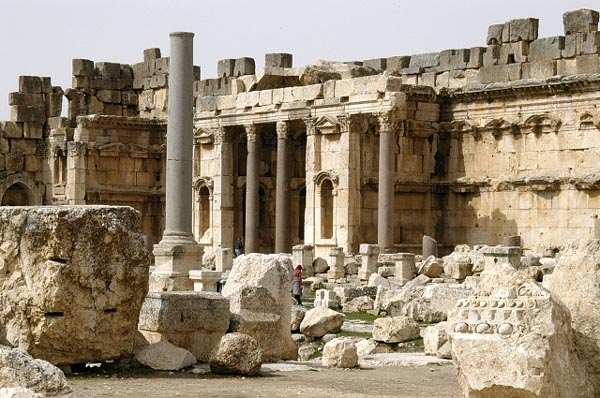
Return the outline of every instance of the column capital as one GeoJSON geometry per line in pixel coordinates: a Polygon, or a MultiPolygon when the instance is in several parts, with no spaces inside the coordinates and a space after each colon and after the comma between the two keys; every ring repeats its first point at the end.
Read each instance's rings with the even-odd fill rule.
{"type": "Polygon", "coordinates": [[[306,126],[306,132],[307,136],[316,135],[316,124],[317,118],[311,117],[307,117],[309,118],[304,118],[304,122],[306,126]]]}
{"type": "Polygon", "coordinates": [[[218,127],[212,129],[212,136],[213,134],[215,144],[221,144],[225,143],[232,142],[233,136],[233,134],[229,130],[224,127],[218,127]]]}
{"type": "Polygon", "coordinates": [[[283,139],[285,140],[289,138],[289,123],[286,121],[278,121],[276,124],[277,138],[279,139],[283,139]]]}
{"type": "Polygon", "coordinates": [[[392,132],[394,131],[394,127],[395,119],[393,114],[390,110],[390,112],[383,112],[376,114],[379,124],[379,132],[381,133],[392,132]]]}
{"type": "Polygon", "coordinates": [[[258,135],[257,129],[256,125],[252,124],[248,124],[244,125],[245,130],[247,139],[247,141],[251,141],[253,142],[257,141],[258,135]]]}

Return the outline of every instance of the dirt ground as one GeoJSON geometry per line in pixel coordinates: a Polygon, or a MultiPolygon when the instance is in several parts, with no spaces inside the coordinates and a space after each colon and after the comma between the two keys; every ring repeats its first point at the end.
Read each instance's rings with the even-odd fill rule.
{"type": "Polygon", "coordinates": [[[189,372],[182,373],[154,372],[124,374],[114,373],[89,373],[71,376],[70,380],[77,397],[86,398],[99,398],[132,397],[156,398],[179,397],[183,398],[210,397],[230,398],[239,397],[271,397],[352,398],[368,397],[421,398],[461,398],[454,365],[433,366],[387,366],[368,369],[323,369],[261,373],[261,376],[252,378],[234,377],[221,377],[210,374],[196,375],[189,372]]]}

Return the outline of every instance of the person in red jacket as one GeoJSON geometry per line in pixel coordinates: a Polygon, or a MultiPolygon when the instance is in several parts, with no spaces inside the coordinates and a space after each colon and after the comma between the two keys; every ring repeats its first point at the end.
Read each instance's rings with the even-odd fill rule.
{"type": "Polygon", "coordinates": [[[296,300],[298,305],[302,305],[301,297],[302,295],[302,287],[303,289],[302,280],[302,267],[303,266],[299,265],[295,268],[292,281],[292,292],[293,296],[296,300]]]}

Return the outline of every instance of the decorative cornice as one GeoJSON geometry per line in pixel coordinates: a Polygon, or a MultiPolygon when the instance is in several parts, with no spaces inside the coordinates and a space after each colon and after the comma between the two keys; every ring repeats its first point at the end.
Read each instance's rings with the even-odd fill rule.
{"type": "Polygon", "coordinates": [[[122,127],[131,130],[141,130],[166,131],[167,127],[167,123],[166,120],[158,119],[152,119],[136,117],[113,116],[107,115],[90,115],[86,116],[77,116],[77,124],[82,127],[87,128],[104,128],[102,127],[115,128],[122,127]]]}

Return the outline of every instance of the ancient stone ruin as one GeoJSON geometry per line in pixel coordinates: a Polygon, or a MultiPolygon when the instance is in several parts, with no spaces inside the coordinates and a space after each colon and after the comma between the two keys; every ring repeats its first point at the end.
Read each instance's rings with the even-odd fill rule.
{"type": "MultiPolygon", "coordinates": [[[[11,120],[0,124],[0,360],[19,357],[54,381],[48,390],[67,391],[62,373],[48,364],[27,359],[23,351],[56,365],[122,360],[160,370],[178,371],[205,362],[213,373],[258,375],[263,361],[300,360],[323,367],[360,368],[378,354],[423,351],[441,364],[454,360],[462,393],[468,398],[511,397],[560,398],[597,396],[600,391],[597,291],[600,256],[600,173],[598,163],[600,124],[597,99],[600,88],[600,37],[596,10],[580,10],[564,13],[565,36],[538,38],[538,19],[526,18],[490,26],[484,47],[347,62],[320,61],[313,65],[294,67],[292,54],[266,54],[265,67],[257,72],[253,58],[219,60],[217,78],[201,79],[200,68],[192,65],[192,33],[172,33],[170,58],[162,57],[159,49],[145,49],[143,62],[130,65],[74,59],[72,88],[53,87],[49,77],[21,76],[18,92],[10,94],[11,120]],[[302,266],[303,305],[292,305],[292,279],[297,266],[302,266]],[[68,102],[68,115],[60,116],[64,96],[68,102]]],[[[32,387],[8,371],[12,389],[32,387]]]]}

